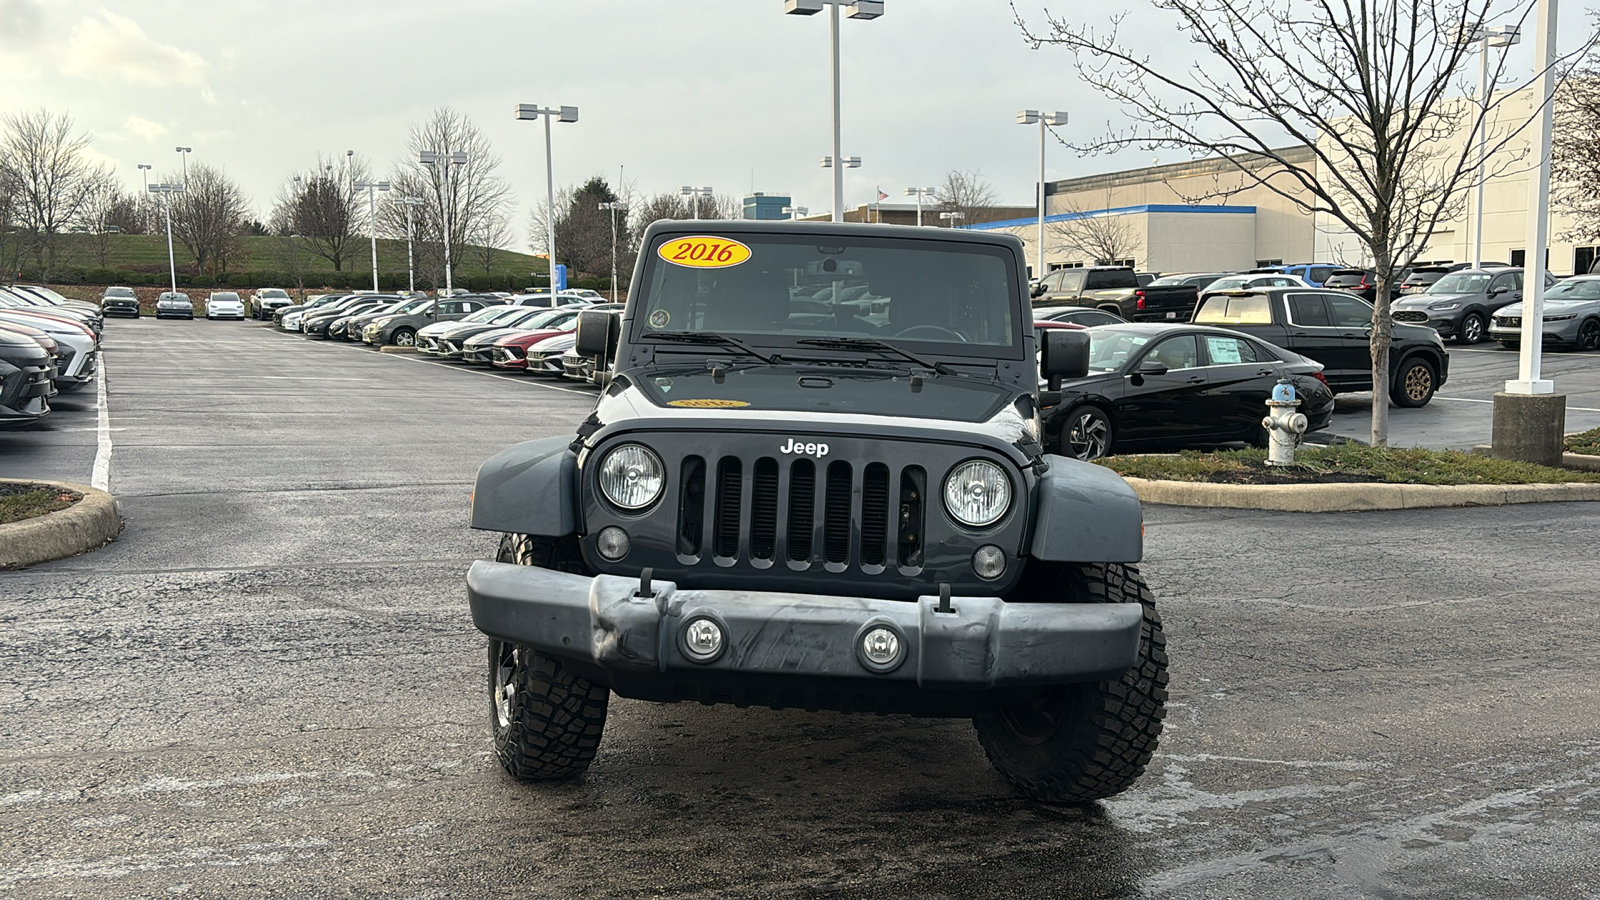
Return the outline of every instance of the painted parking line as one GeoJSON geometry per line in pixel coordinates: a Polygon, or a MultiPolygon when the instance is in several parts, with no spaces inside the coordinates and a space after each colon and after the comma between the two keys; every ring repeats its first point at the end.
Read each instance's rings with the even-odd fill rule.
{"type": "Polygon", "coordinates": [[[97,490],[109,492],[109,482],[112,445],[107,399],[107,377],[103,351],[97,351],[97,449],[92,469],[90,486],[97,490]]]}

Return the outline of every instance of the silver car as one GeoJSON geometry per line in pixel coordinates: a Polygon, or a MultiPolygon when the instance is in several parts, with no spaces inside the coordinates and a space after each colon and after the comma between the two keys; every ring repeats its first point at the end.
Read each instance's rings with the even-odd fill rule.
{"type": "MultiPolygon", "coordinates": [[[[1521,299],[1524,273],[1521,268],[1461,269],[1444,275],[1422,292],[1404,295],[1392,303],[1392,321],[1432,326],[1442,337],[1454,337],[1462,343],[1473,344],[1489,338],[1489,318],[1502,308],[1521,299]]],[[[1546,287],[1555,281],[1546,273],[1546,287]]]]}
{"type": "Polygon", "coordinates": [[[156,318],[175,317],[193,319],[195,314],[194,306],[190,298],[186,293],[169,291],[160,293],[157,299],[156,308],[156,318]]]}
{"type": "MultiPolygon", "coordinates": [[[[1574,277],[1561,281],[1546,290],[1542,320],[1543,342],[1583,351],[1600,350],[1600,275],[1574,277]]],[[[1510,349],[1518,349],[1521,339],[1522,303],[1516,302],[1502,308],[1494,314],[1489,331],[1490,337],[1510,349]]]]}

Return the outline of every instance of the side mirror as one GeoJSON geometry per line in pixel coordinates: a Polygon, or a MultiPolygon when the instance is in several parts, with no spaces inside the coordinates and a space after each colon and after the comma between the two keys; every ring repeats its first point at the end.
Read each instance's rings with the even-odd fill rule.
{"type": "Polygon", "coordinates": [[[1044,295],[1046,288],[1044,283],[1040,282],[1032,285],[1030,289],[1030,297],[1034,298],[1044,295]]]}
{"type": "Polygon", "coordinates": [[[1056,328],[1043,329],[1040,364],[1041,374],[1048,382],[1050,390],[1058,392],[1062,378],[1072,379],[1081,378],[1088,374],[1089,364],[1090,338],[1087,330],[1056,328]]]}
{"type": "Polygon", "coordinates": [[[1488,294],[1491,297],[1503,294],[1509,291],[1509,287],[1502,285],[1491,289],[1488,294]]]}
{"type": "Polygon", "coordinates": [[[576,338],[575,349],[580,356],[597,359],[607,355],[611,347],[612,329],[619,329],[620,318],[604,312],[587,310],[579,313],[577,317],[576,338]]]}
{"type": "Polygon", "coordinates": [[[1167,374],[1170,368],[1164,363],[1152,360],[1147,360],[1140,363],[1136,374],[1151,376],[1158,376],[1167,374]]]}

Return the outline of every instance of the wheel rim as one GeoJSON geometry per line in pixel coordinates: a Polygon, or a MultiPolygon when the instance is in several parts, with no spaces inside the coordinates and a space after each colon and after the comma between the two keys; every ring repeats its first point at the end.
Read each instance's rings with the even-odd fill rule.
{"type": "Polygon", "coordinates": [[[1430,396],[1432,389],[1432,372],[1425,366],[1417,365],[1408,369],[1404,381],[1404,390],[1408,398],[1414,401],[1421,401],[1426,399],[1430,396]]]}
{"type": "Polygon", "coordinates": [[[1098,412],[1086,411],[1075,417],[1068,432],[1068,443],[1071,455],[1078,459],[1087,460],[1097,459],[1105,455],[1108,449],[1109,423],[1098,412]]]}
{"type": "Polygon", "coordinates": [[[395,335],[394,341],[397,346],[414,346],[415,342],[415,336],[408,332],[401,332],[395,335]]]}
{"type": "Polygon", "coordinates": [[[1581,325],[1578,342],[1581,350],[1591,351],[1600,348],[1600,321],[1590,320],[1581,325]]]}
{"type": "Polygon", "coordinates": [[[1481,319],[1475,314],[1467,317],[1463,323],[1462,330],[1463,340],[1468,343],[1478,343],[1483,337],[1483,324],[1481,319]]]}
{"type": "Polygon", "coordinates": [[[515,660],[515,650],[509,644],[499,644],[498,658],[494,674],[493,701],[498,727],[505,730],[511,726],[516,695],[516,688],[512,682],[515,660]]]}
{"type": "Polygon", "coordinates": [[[1021,743],[1036,746],[1047,742],[1062,728],[1070,701],[1070,696],[1065,687],[1055,686],[1042,691],[1026,703],[1010,704],[1000,708],[1000,717],[1006,729],[1021,743]]]}

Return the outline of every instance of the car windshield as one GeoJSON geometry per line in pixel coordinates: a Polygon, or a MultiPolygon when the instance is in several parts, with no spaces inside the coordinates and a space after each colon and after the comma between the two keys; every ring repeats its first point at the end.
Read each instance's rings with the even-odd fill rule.
{"type": "Polygon", "coordinates": [[[518,310],[501,306],[491,306],[476,311],[462,318],[460,323],[488,323],[503,319],[508,319],[518,310]]]}
{"type": "Polygon", "coordinates": [[[236,293],[228,292],[222,292],[211,295],[211,299],[215,301],[228,302],[238,302],[239,298],[236,293]]]}
{"type": "Polygon", "coordinates": [[[1146,286],[1153,287],[1184,286],[1188,286],[1190,279],[1195,277],[1191,275],[1173,275],[1156,278],[1146,286]]]}
{"type": "Polygon", "coordinates": [[[1217,325],[1240,324],[1271,324],[1271,312],[1268,297],[1260,294],[1214,295],[1207,298],[1194,316],[1193,322],[1217,325]]]}
{"type": "Polygon", "coordinates": [[[1089,371],[1102,373],[1115,371],[1121,368],[1146,344],[1152,339],[1150,335],[1119,330],[1114,326],[1104,326],[1089,331],[1090,343],[1089,371]]]}
{"type": "Polygon", "coordinates": [[[122,287],[111,287],[106,290],[105,296],[111,298],[133,298],[136,296],[134,291],[130,288],[122,287]]]}
{"type": "Polygon", "coordinates": [[[289,299],[289,295],[285,291],[277,289],[263,289],[257,295],[262,299],[289,299]]]}
{"type": "Polygon", "coordinates": [[[1428,288],[1428,293],[1449,293],[1453,294],[1480,293],[1484,291],[1492,276],[1488,273],[1476,272],[1455,272],[1442,276],[1428,288]]]}
{"type": "Polygon", "coordinates": [[[524,327],[531,328],[543,327],[551,323],[560,321],[564,318],[573,315],[569,310],[538,310],[530,313],[525,311],[522,318],[515,320],[514,324],[524,327]]]}
{"type": "Polygon", "coordinates": [[[944,355],[1016,358],[1023,343],[1022,324],[1014,313],[1023,291],[1014,274],[1015,262],[1006,248],[987,244],[838,235],[740,233],[735,237],[665,235],[655,243],[647,259],[645,303],[637,309],[636,338],[705,333],[736,335],[751,345],[801,349],[820,338],[866,338],[910,344],[944,355]]]}
{"type": "Polygon", "coordinates": [[[1570,300],[1600,299],[1600,279],[1587,279],[1583,280],[1572,280],[1561,282],[1546,291],[1546,297],[1570,300]]]}
{"type": "Polygon", "coordinates": [[[1233,276],[1219,279],[1207,285],[1206,291],[1216,291],[1235,290],[1244,287],[1257,276],[1233,276]]]}
{"type": "Polygon", "coordinates": [[[395,314],[415,312],[429,307],[434,302],[432,298],[423,297],[397,303],[388,311],[395,314]]]}

